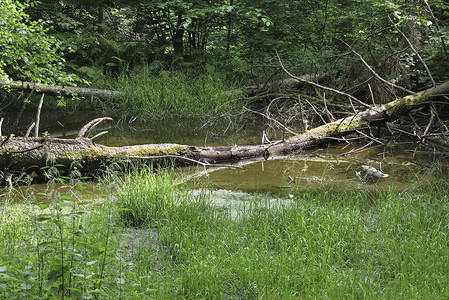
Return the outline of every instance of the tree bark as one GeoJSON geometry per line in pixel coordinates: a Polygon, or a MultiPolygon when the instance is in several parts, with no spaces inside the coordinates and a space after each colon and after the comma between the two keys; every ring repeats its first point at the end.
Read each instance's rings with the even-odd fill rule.
{"type": "Polygon", "coordinates": [[[49,86],[47,85],[28,82],[10,82],[0,81],[0,88],[12,89],[20,91],[29,92],[33,91],[39,94],[45,94],[51,96],[63,96],[72,97],[75,95],[83,97],[96,97],[110,99],[117,99],[125,93],[118,91],[107,90],[101,89],[83,88],[79,87],[63,86],[49,86]]]}
{"type": "Polygon", "coordinates": [[[52,163],[68,167],[75,161],[81,164],[84,172],[94,170],[113,161],[145,158],[177,157],[186,159],[186,162],[196,161],[206,164],[228,163],[240,160],[261,157],[267,158],[275,156],[288,154],[329,143],[330,138],[340,137],[372,125],[390,122],[409,112],[412,108],[431,102],[442,95],[449,93],[449,81],[438,86],[417,94],[404,97],[383,105],[375,107],[353,115],[318,127],[285,140],[269,144],[238,146],[210,147],[202,147],[174,144],[152,144],[117,147],[109,147],[95,143],[88,138],[64,139],[45,137],[34,138],[14,137],[0,137],[0,168],[4,170],[33,172],[52,163]]]}

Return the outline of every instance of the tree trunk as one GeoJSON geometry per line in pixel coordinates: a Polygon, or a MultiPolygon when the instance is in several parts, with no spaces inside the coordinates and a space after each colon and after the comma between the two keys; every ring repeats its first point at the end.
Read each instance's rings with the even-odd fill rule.
{"type": "Polygon", "coordinates": [[[0,168],[4,170],[33,172],[52,163],[69,167],[74,161],[80,163],[84,172],[94,170],[112,161],[145,158],[177,157],[184,159],[188,162],[194,160],[207,164],[216,164],[260,157],[264,158],[293,153],[306,149],[316,147],[329,142],[331,138],[340,137],[375,124],[380,124],[394,120],[407,113],[418,105],[428,103],[444,94],[449,93],[449,81],[439,86],[417,94],[404,97],[391,102],[318,127],[285,140],[270,144],[239,146],[209,147],[202,147],[174,144],[153,144],[117,147],[109,147],[97,144],[86,138],[68,139],[60,139],[47,137],[35,138],[11,137],[0,137],[0,168]]]}
{"type": "MultiPolygon", "coordinates": [[[[44,94],[50,96],[62,96],[71,97],[75,95],[82,97],[96,97],[106,99],[117,99],[124,95],[124,92],[118,91],[100,89],[63,86],[51,86],[29,82],[12,82],[0,81],[0,89],[11,89],[30,93],[33,89],[35,94],[44,94]]],[[[241,95],[252,96],[274,92],[282,90],[296,90],[304,86],[304,82],[301,81],[294,78],[288,78],[278,81],[270,82],[241,89],[223,92],[223,96],[237,96],[241,95]]],[[[305,75],[299,78],[308,81],[320,82],[330,78],[331,74],[327,72],[311,75],[305,75]]]]}
{"type": "Polygon", "coordinates": [[[47,85],[28,82],[8,82],[0,81],[0,88],[17,90],[27,92],[31,92],[33,89],[35,93],[41,94],[45,94],[51,96],[63,96],[72,97],[73,95],[77,95],[83,97],[96,97],[109,99],[114,98],[118,98],[124,94],[123,92],[117,91],[98,89],[76,87],[64,86],[47,86],[47,85]]]}

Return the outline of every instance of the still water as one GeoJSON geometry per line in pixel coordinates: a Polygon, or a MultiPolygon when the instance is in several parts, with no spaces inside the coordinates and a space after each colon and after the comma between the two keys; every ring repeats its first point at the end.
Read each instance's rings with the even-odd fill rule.
{"type": "MultiPolygon", "coordinates": [[[[209,168],[206,173],[202,167],[187,167],[177,171],[192,176],[192,184],[200,183],[216,190],[226,190],[238,192],[265,192],[287,194],[291,190],[300,191],[330,189],[334,191],[348,191],[361,190],[384,191],[392,189],[402,191],[409,189],[414,186],[434,180],[442,174],[434,170],[447,168],[449,160],[447,156],[413,152],[416,147],[412,144],[391,144],[366,147],[362,144],[353,146],[337,145],[322,149],[312,149],[290,156],[236,165],[232,168],[209,168]],[[369,165],[385,173],[389,177],[381,178],[367,177],[362,170],[362,165],[369,165]]],[[[262,120],[251,120],[239,121],[223,119],[215,122],[197,119],[167,119],[156,121],[147,121],[139,119],[116,119],[111,122],[103,124],[96,132],[105,131],[109,132],[97,139],[97,143],[112,146],[116,146],[155,143],[175,143],[202,146],[257,144],[261,143],[262,132],[266,127],[262,120]]],[[[75,137],[81,127],[94,118],[102,116],[88,112],[56,113],[42,113],[41,132],[47,132],[54,137],[75,137]]],[[[44,184],[26,188],[23,196],[32,194],[34,199],[39,199],[39,195],[51,192],[52,187],[44,184]]],[[[101,194],[94,182],[85,182],[79,189],[93,196],[101,194]]],[[[25,132],[35,115],[32,113],[23,115],[18,131],[25,132]]],[[[13,122],[15,115],[6,116],[4,126],[13,122]]],[[[61,184],[52,188],[62,189],[61,184]]]]}

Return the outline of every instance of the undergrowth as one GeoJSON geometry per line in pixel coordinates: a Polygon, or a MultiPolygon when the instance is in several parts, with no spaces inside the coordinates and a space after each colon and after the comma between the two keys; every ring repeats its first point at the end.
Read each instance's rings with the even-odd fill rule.
{"type": "Polygon", "coordinates": [[[217,208],[209,196],[196,196],[178,186],[178,181],[172,173],[143,171],[124,178],[118,192],[101,202],[88,204],[78,203],[65,194],[51,204],[38,206],[10,204],[1,208],[0,219],[0,297],[7,299],[90,298],[99,299],[172,299],[186,298],[253,299],[257,298],[382,299],[447,299],[449,295],[449,208],[448,184],[443,181],[431,184],[425,188],[400,193],[394,192],[380,193],[374,201],[362,192],[338,193],[296,193],[292,199],[274,201],[265,196],[255,195],[242,199],[247,205],[236,214],[231,214],[231,209],[217,208]],[[367,205],[354,205],[356,201],[368,203],[367,205]]]}
{"type": "Polygon", "coordinates": [[[242,103],[230,101],[230,97],[223,94],[222,92],[235,89],[238,83],[228,80],[225,75],[215,71],[211,71],[194,74],[190,72],[159,70],[151,66],[141,66],[129,72],[123,72],[117,75],[101,76],[92,84],[106,89],[123,91],[124,95],[117,101],[98,101],[99,108],[109,114],[120,115],[124,114],[133,116],[138,115],[158,119],[168,115],[187,117],[220,114],[242,107],[242,103]]]}

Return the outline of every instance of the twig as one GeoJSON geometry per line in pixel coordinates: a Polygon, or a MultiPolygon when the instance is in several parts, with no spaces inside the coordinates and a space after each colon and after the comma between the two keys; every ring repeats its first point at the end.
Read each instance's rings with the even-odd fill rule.
{"type": "Polygon", "coordinates": [[[2,136],[2,125],[4,120],[3,116],[0,121],[0,136],[2,136]]]}
{"type": "Polygon", "coordinates": [[[268,138],[266,133],[264,129],[263,131],[262,134],[262,144],[266,144],[266,143],[270,144],[272,143],[268,138]]]}
{"type": "Polygon", "coordinates": [[[243,168],[241,167],[232,165],[220,164],[211,164],[206,162],[202,162],[191,158],[175,155],[163,155],[159,156],[126,156],[126,158],[135,159],[151,159],[170,158],[176,158],[185,160],[196,163],[200,165],[214,167],[220,167],[239,168],[243,168]]]}
{"type": "Polygon", "coordinates": [[[431,110],[431,114],[429,122],[425,129],[425,130],[422,136],[422,142],[425,142],[425,139],[429,131],[431,126],[432,126],[435,116],[434,112],[435,111],[431,110]]]}
{"type": "Polygon", "coordinates": [[[356,132],[364,136],[369,139],[371,139],[371,140],[383,145],[385,144],[385,143],[373,137],[366,134],[359,130],[356,130],[356,132]]]}
{"type": "Polygon", "coordinates": [[[62,128],[62,134],[65,138],[65,127],[59,120],[58,123],[62,128]]]}
{"type": "Polygon", "coordinates": [[[351,99],[350,97],[349,99],[350,103],[353,110],[355,114],[356,113],[358,112],[356,111],[351,99]]]}
{"type": "Polygon", "coordinates": [[[362,147],[355,149],[353,149],[345,153],[338,154],[337,156],[345,156],[355,152],[359,152],[363,150],[371,145],[372,145],[373,142],[372,139],[369,143],[362,147]]]}
{"type": "Polygon", "coordinates": [[[376,105],[373,92],[370,84],[368,84],[369,90],[370,90],[370,94],[372,99],[373,105],[376,106],[376,105]]]}
{"type": "Polygon", "coordinates": [[[31,130],[35,127],[36,123],[37,122],[33,122],[29,127],[24,137],[27,138],[28,138],[31,132],[31,130]]]}
{"type": "Polygon", "coordinates": [[[279,125],[285,130],[294,135],[298,135],[298,134],[292,131],[280,122],[275,119],[272,118],[268,116],[267,115],[257,111],[252,110],[248,108],[244,107],[244,109],[253,113],[258,114],[268,119],[269,120],[273,121],[279,125]]]}
{"type": "MultiPolygon", "coordinates": [[[[386,80],[376,73],[371,67],[363,58],[359,53],[352,49],[352,51],[355,55],[359,57],[359,58],[362,62],[373,75],[382,82],[390,86],[395,88],[406,92],[409,94],[416,95],[416,93],[401,86],[395,84],[386,80]]],[[[349,47],[350,47],[346,42],[345,44],[349,47]]]]}
{"type": "Polygon", "coordinates": [[[334,118],[331,112],[328,110],[326,102],[326,95],[327,94],[323,93],[323,99],[325,111],[330,121],[333,121],[334,119],[334,118]]]}
{"type": "Polygon", "coordinates": [[[104,121],[113,120],[112,118],[108,117],[104,117],[102,118],[98,118],[91,121],[85,125],[83,127],[80,131],[77,137],[77,139],[85,137],[87,137],[90,132],[91,132],[93,128],[100,124],[100,123],[104,121]]]}
{"type": "Polygon", "coordinates": [[[327,123],[324,119],[321,114],[319,114],[313,105],[306,99],[304,100],[311,106],[313,110],[321,119],[324,123],[324,124],[328,124],[327,123]]]}
{"type": "Polygon", "coordinates": [[[38,107],[36,118],[35,133],[35,137],[38,137],[39,133],[40,116],[42,107],[45,94],[43,93],[40,100],[38,107]]]}
{"type": "Polygon", "coordinates": [[[418,52],[414,47],[410,40],[408,38],[397,26],[390,17],[389,15],[388,18],[393,27],[401,34],[408,44],[410,48],[417,56],[423,65],[431,81],[433,86],[435,87],[436,85],[435,81],[427,65],[424,61],[420,54],[418,52]]]}
{"type": "Polygon", "coordinates": [[[302,122],[303,127],[303,131],[307,131],[308,130],[307,121],[305,118],[303,109],[303,105],[301,100],[300,95],[298,95],[298,99],[299,103],[300,111],[302,122]]]}
{"type": "Polygon", "coordinates": [[[10,151],[7,153],[12,154],[19,154],[28,152],[42,148],[44,145],[42,144],[37,146],[36,146],[28,149],[16,151],[10,151]]]}
{"type": "Polygon", "coordinates": [[[446,132],[447,133],[449,130],[445,124],[441,119],[435,107],[432,102],[432,104],[430,106],[431,111],[433,111],[440,125],[442,134],[444,137],[446,132]]]}
{"type": "Polygon", "coordinates": [[[7,139],[4,139],[0,145],[0,148],[4,146],[9,140],[12,136],[15,136],[11,133],[5,138],[7,139]]]}
{"type": "Polygon", "coordinates": [[[99,137],[108,133],[108,131],[105,131],[101,132],[89,139],[93,141],[95,139],[99,137]]]}
{"type": "Polygon", "coordinates": [[[13,134],[16,129],[23,113],[30,98],[33,94],[35,90],[34,87],[33,88],[28,96],[23,102],[22,106],[16,119],[12,127],[11,133],[12,132],[13,134]]]}
{"type": "Polygon", "coordinates": [[[371,108],[371,106],[363,102],[357,98],[351,95],[341,91],[328,87],[318,84],[314,82],[303,79],[299,77],[295,76],[288,71],[284,66],[281,59],[280,59],[279,55],[276,51],[279,62],[281,67],[284,72],[292,78],[293,78],[301,82],[307,83],[307,84],[315,86],[321,89],[330,91],[350,98],[366,108],[371,108]]]}

